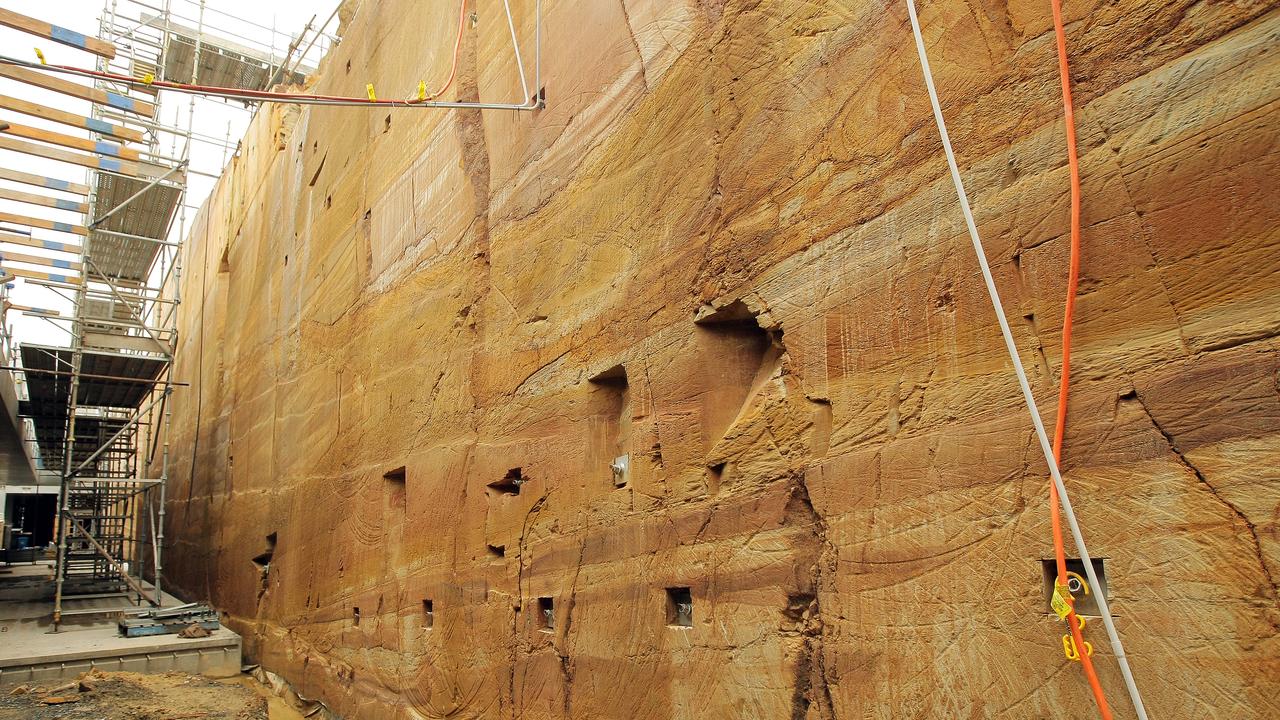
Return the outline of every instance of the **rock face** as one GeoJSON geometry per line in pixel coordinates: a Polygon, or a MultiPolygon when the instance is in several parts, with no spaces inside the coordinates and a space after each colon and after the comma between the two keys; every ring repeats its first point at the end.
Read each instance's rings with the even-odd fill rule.
{"type": "MultiPolygon", "coordinates": [[[[178,590],[222,607],[252,656],[346,718],[1093,718],[1097,713],[1080,669],[1062,656],[1062,626],[1047,610],[1041,559],[1052,557],[1045,470],[969,246],[933,124],[902,3],[735,0],[544,1],[543,80],[548,106],[540,112],[265,108],[196,223],[186,250],[178,378],[194,382],[175,399],[165,569],[178,590]]],[[[1280,13],[1271,1],[1097,0],[1067,4],[1084,178],[1083,256],[1064,473],[1093,554],[1104,559],[1114,613],[1152,717],[1280,717],[1280,442],[1280,13]]],[[[989,256],[1046,418],[1054,412],[1067,255],[1068,183],[1049,2],[928,1],[920,9],[940,92],[989,256]]],[[[360,5],[316,88],[323,93],[405,95],[447,73],[455,16],[447,6],[390,0],[360,5]]],[[[462,41],[457,98],[518,101],[522,94],[501,3],[480,0],[462,41]]],[[[1117,717],[1133,716],[1100,622],[1085,629],[1117,717]]],[[[533,0],[512,0],[526,64],[532,56],[533,0]]]]}

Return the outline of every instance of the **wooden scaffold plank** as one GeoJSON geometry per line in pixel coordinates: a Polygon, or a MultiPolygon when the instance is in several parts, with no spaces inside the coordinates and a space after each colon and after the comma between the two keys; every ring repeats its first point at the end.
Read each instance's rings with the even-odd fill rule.
{"type": "Polygon", "coordinates": [[[4,77],[28,84],[140,115],[149,118],[155,117],[155,105],[141,100],[73,82],[25,67],[5,64],[0,64],[0,77],[4,77]]]}
{"type": "Polygon", "coordinates": [[[0,180],[6,180],[48,189],[57,190],[83,196],[89,196],[90,188],[86,185],[11,169],[0,168],[0,180]]]}
{"type": "MultiPolygon", "coordinates": [[[[23,141],[0,135],[0,149],[3,149],[73,164],[94,169],[104,170],[128,176],[150,179],[150,176],[142,172],[138,162],[109,157],[100,157],[23,141]]],[[[157,176],[163,172],[156,172],[157,176]]]]}
{"type": "Polygon", "coordinates": [[[81,49],[104,58],[111,59],[116,58],[116,49],[113,44],[95,37],[91,37],[67,28],[26,16],[0,7],[0,24],[15,29],[45,38],[64,45],[81,49]]]}
{"type": "Polygon", "coordinates": [[[57,310],[10,303],[6,303],[4,307],[5,311],[12,310],[21,312],[28,315],[32,315],[50,317],[61,317],[62,313],[57,310]]]}
{"type": "Polygon", "coordinates": [[[41,265],[53,268],[72,270],[78,272],[82,270],[82,262],[31,255],[7,250],[0,250],[0,262],[17,262],[29,264],[41,265]]]}
{"type": "Polygon", "coordinates": [[[0,231],[0,243],[13,244],[79,255],[82,251],[82,247],[77,244],[38,239],[31,236],[18,233],[0,231]]]}
{"type": "Polygon", "coordinates": [[[0,108],[54,122],[111,136],[123,141],[144,142],[144,137],[142,131],[126,127],[113,123],[60,110],[36,103],[0,94],[0,108]]]}
{"type": "Polygon", "coordinates": [[[0,212],[0,222],[7,222],[17,225],[50,230],[74,234],[87,237],[88,229],[84,226],[11,213],[0,212]]]}
{"type": "Polygon", "coordinates": [[[67,199],[57,198],[5,188],[0,188],[0,199],[63,210],[84,214],[88,209],[87,203],[67,199]]]}
{"type": "Polygon", "coordinates": [[[10,266],[7,262],[2,266],[5,273],[29,279],[46,281],[58,283],[63,283],[74,284],[79,282],[80,278],[74,275],[57,274],[24,269],[10,266]]]}
{"type": "Polygon", "coordinates": [[[118,144],[90,139],[14,123],[10,123],[2,132],[18,137],[49,143],[93,153],[109,157],[117,157],[130,160],[139,160],[139,154],[137,150],[130,148],[126,148],[118,144]]]}

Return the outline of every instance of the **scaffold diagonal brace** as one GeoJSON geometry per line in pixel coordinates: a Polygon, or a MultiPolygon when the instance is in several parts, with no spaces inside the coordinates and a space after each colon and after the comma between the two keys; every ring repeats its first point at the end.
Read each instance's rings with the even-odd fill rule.
{"type": "Polygon", "coordinates": [[[143,586],[131,577],[126,567],[119,561],[112,557],[108,550],[98,542],[96,538],[69,513],[64,513],[64,519],[70,522],[73,531],[86,539],[90,544],[132,589],[154,606],[158,606],[157,602],[147,597],[147,591],[143,586]]]}
{"type": "Polygon", "coordinates": [[[169,387],[164,387],[159,396],[135,413],[133,418],[127,421],[111,438],[106,441],[92,454],[78,466],[67,474],[67,479],[73,478],[105,451],[120,437],[138,424],[145,413],[158,403],[173,390],[169,387]]]}

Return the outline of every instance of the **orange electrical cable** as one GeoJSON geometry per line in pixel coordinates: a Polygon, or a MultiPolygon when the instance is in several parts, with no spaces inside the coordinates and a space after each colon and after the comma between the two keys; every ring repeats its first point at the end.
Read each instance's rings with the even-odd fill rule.
{"type": "MultiPolygon", "coordinates": [[[[1070,178],[1071,207],[1070,216],[1070,257],[1062,336],[1062,363],[1053,447],[1054,458],[1060,465],[1069,393],[1071,340],[1075,299],[1078,287],[1080,256],[1080,216],[1081,196],[1076,131],[1070,85],[1070,74],[1061,4],[1061,0],[1051,0],[1054,24],[1063,102],[1070,178]]],[[[1084,671],[1102,717],[1106,720],[1112,720],[1112,715],[1083,638],[1079,619],[1072,608],[1066,618],[1084,671]]],[[[1064,540],[1059,509],[1059,499],[1056,486],[1050,483],[1050,510],[1058,582],[1067,577],[1064,540]]],[[[1102,588],[1095,588],[1094,592],[1101,592],[1102,588]]]]}
{"type": "Polygon", "coordinates": [[[434,99],[444,93],[451,85],[455,77],[456,73],[461,41],[464,33],[466,12],[465,14],[466,0],[461,0],[459,11],[459,20],[453,53],[451,69],[446,83],[435,93],[427,96],[427,99],[434,99]]]}

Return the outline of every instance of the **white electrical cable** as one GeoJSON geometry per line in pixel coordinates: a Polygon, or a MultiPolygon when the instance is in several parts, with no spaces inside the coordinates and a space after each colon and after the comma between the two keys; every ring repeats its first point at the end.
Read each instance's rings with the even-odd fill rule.
{"type": "Polygon", "coordinates": [[[507,20],[512,39],[515,58],[520,77],[523,94],[526,99],[530,98],[525,71],[521,56],[509,2],[509,0],[503,0],[507,20]]]}
{"type": "Polygon", "coordinates": [[[1058,492],[1063,512],[1066,518],[1089,581],[1094,590],[1093,594],[1126,685],[1129,696],[1139,719],[1147,720],[1148,716],[1125,655],[1122,643],[1114,624],[1101,584],[1096,576],[1081,532],[1024,370],[976,227],[947,132],[933,80],[913,0],[904,0],[907,7],[926,86],[945,153],[967,227],[994,310],[1028,410],[1052,478],[1058,492]]]}

